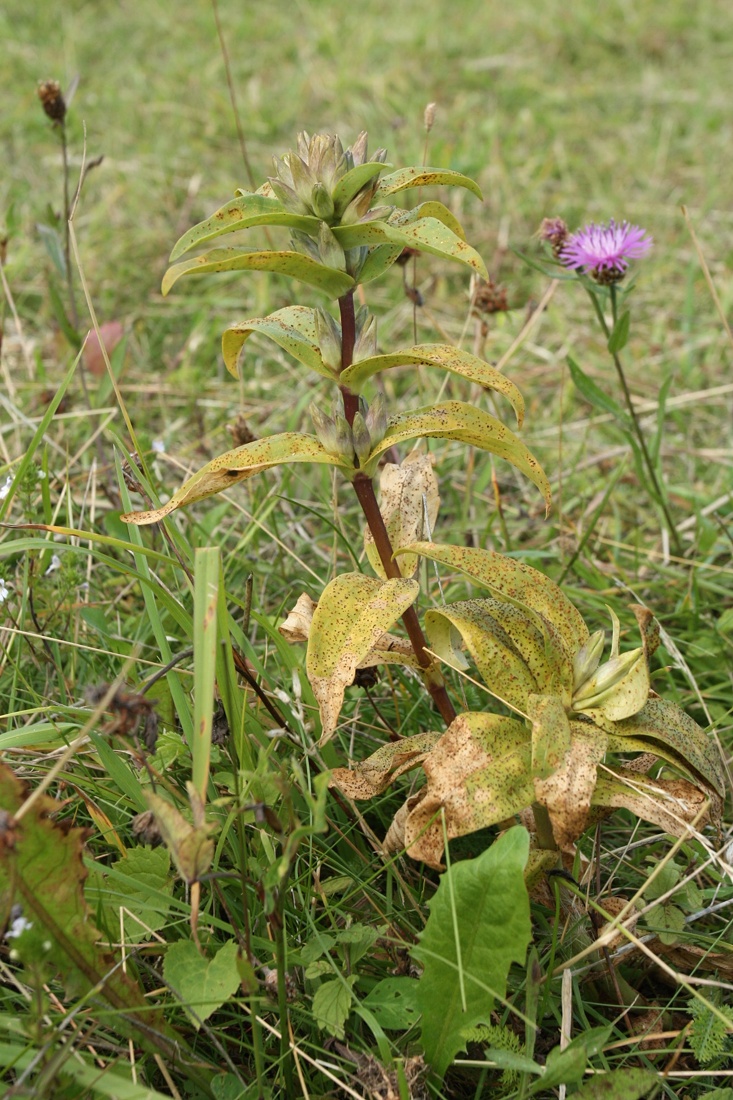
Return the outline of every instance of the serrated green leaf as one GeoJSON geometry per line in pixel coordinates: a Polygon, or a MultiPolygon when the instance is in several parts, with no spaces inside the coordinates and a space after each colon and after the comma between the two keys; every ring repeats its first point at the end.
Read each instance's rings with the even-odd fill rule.
{"type": "Polygon", "coordinates": [[[112,863],[108,870],[97,866],[98,878],[92,878],[86,895],[91,903],[103,903],[108,910],[110,928],[119,929],[121,907],[125,910],[122,915],[124,940],[128,943],[135,943],[148,938],[150,933],[165,926],[170,909],[173,883],[170,867],[170,854],[165,847],[152,849],[143,846],[128,849],[127,856],[112,863]],[[121,872],[125,877],[124,887],[113,872],[121,872]]]}
{"type": "Polygon", "coordinates": [[[436,218],[427,216],[399,227],[389,222],[375,221],[347,226],[333,226],[333,233],[344,249],[388,243],[412,248],[462,263],[479,273],[483,278],[488,279],[488,273],[480,256],[465,240],[436,218]]]}
{"type": "Polygon", "coordinates": [[[381,162],[366,162],[349,170],[338,182],[332,192],[332,197],[336,215],[340,217],[350,202],[365,185],[387,167],[392,167],[381,162]]]}
{"type": "Polygon", "coordinates": [[[377,191],[377,197],[391,195],[410,188],[435,185],[441,185],[460,186],[466,188],[482,201],[483,196],[479,187],[472,179],[456,171],[429,167],[405,167],[381,178],[377,191]]]}
{"type": "Polygon", "coordinates": [[[642,1069],[627,1069],[615,1070],[605,1074],[595,1076],[573,1093],[574,1100],[639,1100],[647,1095],[658,1082],[657,1075],[642,1069]]]}
{"type": "Polygon", "coordinates": [[[272,340],[296,359],[320,375],[333,380],[335,376],[323,361],[318,343],[316,324],[316,311],[306,306],[289,306],[263,318],[253,318],[237,323],[225,331],[222,338],[222,348],[225,365],[236,378],[239,374],[238,363],[243,345],[252,333],[258,333],[272,340]]]}
{"type": "Polygon", "coordinates": [[[299,215],[286,211],[278,199],[252,193],[246,193],[234,198],[216,211],[212,216],[189,229],[178,241],[172,250],[170,258],[172,262],[193,247],[227,233],[260,225],[283,226],[310,234],[317,234],[320,222],[315,216],[299,215]]]}
{"type": "Polygon", "coordinates": [[[312,1013],[314,1021],[319,1029],[339,1039],[344,1039],[344,1025],[350,1013],[353,996],[351,986],[356,980],[356,975],[343,978],[338,978],[325,982],[317,989],[312,1002],[312,1013]]]}
{"type": "Polygon", "coordinates": [[[683,911],[675,904],[668,902],[654,908],[647,916],[646,921],[648,928],[652,931],[657,933],[661,942],[666,945],[671,945],[679,941],[680,935],[685,929],[685,916],[683,911]]]}
{"type": "Polygon", "coordinates": [[[641,737],[653,740],[671,748],[691,769],[705,780],[722,797],[725,790],[725,779],[720,754],[714,739],[707,734],[677,705],[662,699],[649,699],[643,708],[632,717],[614,724],[614,733],[619,736],[641,737]]]}
{"type": "Polygon", "coordinates": [[[182,276],[243,270],[272,272],[288,276],[321,290],[332,298],[337,298],[355,286],[354,280],[344,272],[325,266],[300,253],[292,251],[244,251],[233,248],[215,249],[200,256],[175,264],[168,269],[164,276],[161,289],[164,297],[182,276]]]}
{"type": "Polygon", "coordinates": [[[530,757],[531,749],[529,732],[524,723],[494,714],[470,712],[458,715],[425,758],[422,765],[427,778],[425,792],[407,815],[404,825],[404,844],[411,858],[420,859],[438,869],[442,869],[444,837],[441,813],[445,814],[445,828],[449,839],[466,835],[510,817],[530,804],[534,799],[530,757]]]}
{"type": "Polygon", "coordinates": [[[308,677],[319,706],[322,725],[322,742],[328,741],[335,731],[346,687],[353,682],[355,671],[362,659],[414,601],[419,591],[419,583],[406,579],[380,580],[357,573],[339,575],[326,586],[314,613],[309,635],[306,665],[308,677]]]}
{"type": "Polygon", "coordinates": [[[453,401],[423,407],[411,412],[390,417],[385,437],[369,456],[370,463],[395,444],[422,437],[442,438],[463,442],[495,454],[509,461],[535,484],[543,494],[548,512],[551,501],[551,489],[546,475],[536,459],[516,435],[498,420],[482,410],[463,402],[453,401]]]}
{"type": "Polygon", "coordinates": [[[157,522],[178,508],[194,503],[223,491],[237,483],[275,466],[303,462],[311,462],[336,466],[348,473],[349,469],[343,458],[329,454],[315,437],[298,433],[283,433],[255,441],[218,456],[199,470],[175,493],[166,504],[155,510],[126,513],[120,517],[123,522],[144,525],[157,522]]]}
{"type": "Polygon", "coordinates": [[[618,354],[626,345],[629,339],[630,325],[630,313],[627,309],[621,316],[616,323],[608,341],[608,349],[611,354],[618,354]]]}
{"type": "Polygon", "coordinates": [[[235,941],[229,941],[209,960],[201,956],[195,945],[190,941],[182,940],[169,945],[165,956],[163,970],[165,980],[172,988],[188,1011],[197,1030],[205,1020],[232,997],[239,990],[240,981],[236,963],[238,950],[235,941]]]}
{"type": "Polygon", "coordinates": [[[603,389],[584,372],[573,358],[568,356],[568,365],[573,383],[578,391],[591,406],[602,412],[610,414],[619,421],[622,425],[626,426],[626,414],[619,404],[603,389]]]}
{"type": "Polygon", "coordinates": [[[404,548],[400,553],[410,551],[460,571],[474,583],[489,590],[498,598],[539,614],[555,627],[570,657],[584,645],[590,634],[580,614],[555,583],[539,571],[521,562],[489,550],[433,543],[424,541],[404,548]]]}
{"type": "Polygon", "coordinates": [[[422,1014],[421,1040],[427,1060],[438,1077],[442,1078],[457,1052],[465,1049],[464,1032],[480,1023],[489,1023],[495,998],[505,996],[508,971],[513,962],[522,963],[531,937],[528,897],[523,876],[529,850],[529,836],[525,829],[516,827],[509,830],[478,858],[454,864],[441,878],[438,890],[430,902],[430,917],[413,954],[425,967],[417,989],[417,1008],[422,1014]]]}
{"type": "Polygon", "coordinates": [[[403,976],[381,979],[360,1003],[372,1013],[381,1027],[390,1030],[406,1030],[414,1025],[419,1017],[417,1002],[418,981],[413,978],[403,976]]]}
{"type": "Polygon", "coordinates": [[[520,427],[524,416],[524,401],[518,388],[504,375],[489,364],[470,353],[449,345],[425,344],[411,347],[399,352],[371,357],[352,365],[341,373],[340,382],[355,392],[360,392],[367,379],[383,371],[406,365],[426,365],[438,367],[506,396],[513,408],[520,427]]]}

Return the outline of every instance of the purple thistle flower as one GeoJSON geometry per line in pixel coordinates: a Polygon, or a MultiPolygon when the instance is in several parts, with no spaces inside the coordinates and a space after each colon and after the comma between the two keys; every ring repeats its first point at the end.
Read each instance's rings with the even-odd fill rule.
{"type": "Polygon", "coordinates": [[[646,231],[625,221],[618,225],[612,218],[608,225],[592,223],[569,237],[560,254],[560,260],[567,267],[578,270],[583,268],[597,281],[603,283],[616,282],[624,277],[629,260],[644,257],[652,245],[652,238],[646,235],[646,231]]]}

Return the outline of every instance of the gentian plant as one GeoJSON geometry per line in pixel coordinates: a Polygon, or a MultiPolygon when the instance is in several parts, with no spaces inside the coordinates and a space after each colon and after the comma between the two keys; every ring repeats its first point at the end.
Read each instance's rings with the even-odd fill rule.
{"type": "MultiPolygon", "coordinates": [[[[652,615],[640,608],[643,646],[622,654],[615,614],[610,655],[603,661],[604,633],[592,633],[556,584],[531,567],[489,551],[446,546],[430,542],[439,504],[430,458],[413,453],[400,464],[389,463],[383,470],[381,509],[374,489],[380,459],[402,443],[425,436],[460,441],[504,457],[532,480],[550,505],[548,478],[525,445],[501,421],[465,401],[446,401],[405,412],[387,409],[380,395],[369,403],[363,393],[371,377],[401,366],[433,365],[505,396],[521,425],[524,405],[517,387],[485,361],[447,344],[423,344],[388,353],[378,350],[375,318],[366,307],[355,308],[355,289],[385,273],[407,247],[457,261],[485,278],[485,267],[453,215],[441,202],[427,201],[408,211],[391,204],[394,195],[431,184],[458,185],[480,195],[475,183],[455,171],[412,167],[390,172],[382,149],[369,159],[365,133],[347,150],[335,136],[300,134],[297,150],[275,160],[276,175],[255,192],[243,192],[181,238],[172,257],[227,233],[259,226],[283,227],[292,233],[289,250],[221,248],[173,264],[163,281],[166,292],[183,276],[233,270],[273,270],[310,284],[338,303],[338,318],[326,308],[295,305],[235,324],[223,334],[226,367],[236,375],[250,334],[265,335],[334,387],[331,413],[313,405],[314,434],[285,433],[248,443],[212,460],[182,486],[163,507],[123,517],[137,524],[149,523],[280,464],[310,462],[332,465],[352,485],[365,516],[365,554],[376,576],[348,572],[332,579],[316,603],[303,596],[282,631],[293,641],[308,640],[307,671],[320,711],[322,743],[333,737],[347,688],[358,669],[381,663],[399,664],[419,671],[448,730],[409,732],[352,769],[336,769],[332,781],[354,798],[372,798],[409,769],[422,765],[428,783],[409,798],[396,819],[387,842],[439,868],[445,841],[523,813],[551,862],[572,846],[591,821],[620,805],[678,835],[714,816],[724,783],[716,746],[680,709],[659,699],[650,688],[649,659],[655,644],[652,615]],[[489,594],[426,611],[424,632],[413,607],[420,587],[414,576],[420,556],[442,564],[489,594]],[[442,664],[466,671],[465,647],[491,698],[486,707],[457,715],[440,670],[442,664]],[[401,617],[409,640],[388,633],[401,617]],[[675,774],[656,776],[660,765],[675,774]],[[613,766],[607,754],[623,755],[613,766]]],[[[628,314],[617,317],[616,287],[631,258],[643,256],[651,242],[636,226],[592,227],[573,238],[557,218],[543,232],[561,263],[578,271],[605,325],[599,294],[612,293],[614,324],[608,343],[615,357],[628,330],[628,314]]]]}

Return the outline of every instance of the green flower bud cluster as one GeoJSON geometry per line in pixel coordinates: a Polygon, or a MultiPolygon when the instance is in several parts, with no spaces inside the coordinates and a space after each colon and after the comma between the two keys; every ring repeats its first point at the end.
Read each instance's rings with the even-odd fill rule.
{"type": "Polygon", "coordinates": [[[386,162],[386,149],[379,149],[367,162],[367,133],[362,131],[354,144],[345,150],[338,136],[327,134],[316,134],[311,137],[305,131],[298,135],[296,150],[274,158],[275,176],[268,179],[273,192],[287,210],[297,214],[314,215],[332,225],[340,223],[351,224],[362,219],[368,212],[378,184],[379,166],[386,162]],[[355,195],[348,189],[338,189],[337,185],[349,171],[366,163],[375,163],[374,175],[360,187],[355,195]]]}
{"type": "Polygon", "coordinates": [[[334,401],[330,417],[314,403],[309,407],[317,438],[328,453],[348,459],[356,469],[364,468],[373,450],[383,440],[387,426],[386,404],[383,394],[379,393],[369,407],[363,396],[359,396],[359,407],[354,415],[352,425],[349,424],[344,413],[343,400],[340,394],[334,401]]]}
{"type": "Polygon", "coordinates": [[[604,720],[614,722],[630,717],[638,712],[647,700],[649,688],[649,678],[646,658],[643,647],[621,654],[619,650],[619,624],[618,619],[612,611],[613,635],[610,660],[600,664],[604,646],[604,634],[603,630],[593,633],[575,656],[573,664],[573,692],[571,710],[575,713],[590,714],[598,724],[602,724],[604,720]]]}
{"type": "MultiPolygon", "coordinates": [[[[316,336],[323,361],[328,368],[336,373],[340,372],[342,365],[342,333],[340,324],[323,307],[315,310],[316,336]]],[[[352,362],[357,363],[378,355],[376,319],[364,305],[358,309],[355,319],[355,338],[352,362]]]]}

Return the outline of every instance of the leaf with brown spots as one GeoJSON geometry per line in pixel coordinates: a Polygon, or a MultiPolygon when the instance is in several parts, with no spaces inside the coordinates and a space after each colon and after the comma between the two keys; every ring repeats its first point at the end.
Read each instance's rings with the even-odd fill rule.
{"type": "Polygon", "coordinates": [[[504,375],[489,364],[470,353],[449,345],[425,344],[411,347],[399,352],[371,357],[360,361],[347,368],[340,376],[340,382],[348,386],[355,392],[360,392],[368,378],[383,371],[406,365],[425,365],[438,367],[506,396],[515,412],[520,427],[524,416],[524,401],[518,388],[504,375]]]}
{"type": "Polygon", "coordinates": [[[273,272],[291,277],[317,288],[335,299],[355,287],[354,280],[346,273],[317,262],[309,257],[294,251],[246,251],[233,248],[220,248],[175,264],[166,271],[161,287],[164,297],[181,277],[190,275],[244,270],[273,272]]]}
{"type": "Polygon", "coordinates": [[[489,590],[493,596],[540,615],[555,628],[570,659],[589,639],[588,629],[580,614],[555,583],[539,571],[519,561],[488,550],[427,542],[422,542],[406,548],[399,553],[412,551],[461,572],[474,583],[489,590]]]}
{"type": "Polygon", "coordinates": [[[329,583],[321,596],[314,614],[310,632],[306,662],[307,674],[320,709],[322,728],[321,744],[330,739],[335,731],[343,701],[345,689],[353,680],[356,669],[372,648],[415,600],[420,589],[417,582],[406,579],[377,580],[358,573],[340,575],[329,583]]]}
{"type": "MultiPolygon", "coordinates": [[[[597,781],[597,769],[604,756],[607,747],[605,734],[595,727],[575,722],[569,725],[570,740],[568,749],[562,762],[552,773],[544,777],[534,775],[534,788],[536,800],[547,808],[556,842],[562,850],[571,849],[588,825],[591,804],[597,781]]],[[[553,717],[558,720],[557,711],[553,717]]]]}
{"type": "Polygon", "coordinates": [[[282,226],[308,233],[318,233],[319,219],[314,216],[294,214],[285,210],[278,199],[254,193],[243,193],[220,208],[212,216],[189,229],[178,241],[174,247],[170,257],[172,261],[199,244],[227,233],[260,225],[271,225],[282,226]]]}
{"type": "Polygon", "coordinates": [[[593,808],[627,808],[639,817],[656,825],[669,834],[680,837],[691,834],[691,826],[700,831],[710,818],[710,811],[715,809],[707,795],[697,787],[685,780],[652,779],[626,769],[605,767],[598,777],[592,800],[593,808]]]}
{"type": "Polygon", "coordinates": [[[263,318],[253,318],[237,323],[226,330],[222,338],[222,352],[226,367],[235,377],[239,376],[239,364],[244,344],[253,333],[258,333],[270,339],[299,361],[321,376],[334,380],[334,372],[324,363],[318,341],[316,325],[316,311],[308,307],[295,305],[283,308],[263,318]]]}
{"type": "Polygon", "coordinates": [[[382,177],[377,188],[377,197],[393,195],[404,190],[423,186],[440,185],[459,186],[467,189],[480,199],[483,198],[480,188],[471,178],[452,170],[427,167],[405,167],[382,177]]]}
{"type": "Polygon", "coordinates": [[[538,485],[549,503],[550,496],[549,484],[540,466],[520,440],[500,421],[472,405],[458,401],[450,401],[423,407],[409,412],[390,416],[384,439],[370,453],[370,460],[378,457],[393,446],[415,438],[441,438],[463,442],[506,458],[538,485]]]}
{"type": "Polygon", "coordinates": [[[389,221],[371,221],[348,225],[333,226],[332,233],[344,249],[385,244],[400,245],[465,264],[484,278],[488,280],[488,273],[481,257],[465,240],[436,217],[422,217],[402,225],[389,221]]]}
{"type": "MultiPolygon", "coordinates": [[[[431,456],[418,454],[413,450],[400,465],[387,463],[381,472],[380,483],[380,508],[393,550],[409,544],[429,533],[425,528],[425,505],[430,533],[434,528],[440,503],[437,480],[434,473],[431,456]]],[[[364,546],[370,564],[377,575],[385,580],[386,575],[374,542],[371,530],[366,526],[364,534],[364,546]]],[[[417,567],[418,558],[414,555],[403,555],[399,562],[403,576],[412,577],[417,567]]]]}
{"type": "Polygon", "coordinates": [[[722,796],[725,790],[725,779],[721,757],[715,739],[707,733],[678,706],[662,699],[653,698],[648,700],[643,708],[632,717],[616,723],[613,731],[616,736],[643,738],[647,748],[656,751],[655,743],[661,745],[659,755],[667,759],[662,747],[667,746],[694,772],[722,796]]]}
{"type": "Polygon", "coordinates": [[[283,433],[252,442],[216,457],[185,482],[166,504],[157,509],[124,514],[120,517],[123,522],[145,525],[159,521],[178,508],[192,504],[223,491],[240,481],[245,480],[274,466],[294,463],[309,462],[333,465],[341,468],[346,472],[350,469],[343,459],[328,453],[315,437],[298,433],[283,433]]]}
{"type": "Polygon", "coordinates": [[[441,735],[435,731],[415,735],[382,746],[368,758],[358,763],[351,769],[342,768],[334,769],[331,774],[330,785],[336,786],[349,797],[358,800],[371,798],[383,791],[404,773],[421,763],[434,747],[441,735]]]}
{"type": "Polygon", "coordinates": [[[428,781],[424,795],[407,816],[404,839],[409,855],[440,870],[444,844],[443,828],[440,813],[444,809],[448,839],[462,836],[510,817],[533,801],[534,793],[530,769],[530,736],[524,724],[512,719],[486,713],[465,713],[456,718],[422,763],[428,781]]]}

